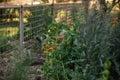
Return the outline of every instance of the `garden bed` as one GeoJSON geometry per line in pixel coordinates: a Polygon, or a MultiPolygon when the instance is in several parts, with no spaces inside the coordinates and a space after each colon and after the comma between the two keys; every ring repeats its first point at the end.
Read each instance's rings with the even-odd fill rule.
{"type": "MultiPolygon", "coordinates": [[[[36,71],[41,67],[39,66],[42,66],[45,60],[43,56],[39,54],[38,55],[37,54],[35,58],[34,56],[33,62],[29,65],[30,67],[28,75],[28,80],[36,80],[34,79],[39,78],[39,80],[45,80],[41,78],[43,78],[40,72],[36,71]]],[[[0,54],[0,80],[6,80],[7,77],[9,77],[11,72],[10,71],[10,61],[9,63],[10,57],[13,57],[14,58],[12,54],[10,53],[3,53],[5,54],[0,54]]]]}

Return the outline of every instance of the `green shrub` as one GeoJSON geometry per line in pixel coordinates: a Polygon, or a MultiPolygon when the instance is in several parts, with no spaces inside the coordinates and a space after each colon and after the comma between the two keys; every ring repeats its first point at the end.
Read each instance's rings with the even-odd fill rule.
{"type": "Polygon", "coordinates": [[[106,63],[106,61],[111,63],[110,60],[111,59],[110,48],[111,43],[109,42],[113,27],[112,29],[111,25],[110,20],[106,18],[107,16],[107,14],[101,22],[101,16],[99,15],[97,15],[93,17],[92,20],[83,24],[78,21],[77,16],[75,20],[76,20],[74,24],[71,26],[65,26],[63,23],[61,26],[61,23],[55,23],[55,25],[50,26],[47,33],[43,35],[46,35],[46,40],[45,38],[42,42],[42,48],[43,52],[45,55],[46,60],[44,64],[41,68],[41,72],[42,72],[46,80],[88,80],[95,80],[100,78],[102,79],[104,78],[100,75],[105,75],[105,79],[103,80],[107,80],[109,76],[109,69],[112,66],[107,63],[107,64],[106,63]],[[108,73],[106,74],[102,73],[105,71],[107,71],[108,73]],[[57,47],[56,44],[59,44],[57,47]],[[105,63],[106,65],[105,66],[104,65],[105,63]],[[107,65],[107,69],[106,66],[107,65]]]}
{"type": "Polygon", "coordinates": [[[111,45],[112,43],[111,48],[111,56],[113,56],[112,60],[111,58],[112,64],[112,66],[110,70],[111,74],[110,72],[110,80],[119,80],[120,78],[120,53],[119,55],[120,51],[120,22],[119,20],[114,28],[111,38],[111,45]]]}

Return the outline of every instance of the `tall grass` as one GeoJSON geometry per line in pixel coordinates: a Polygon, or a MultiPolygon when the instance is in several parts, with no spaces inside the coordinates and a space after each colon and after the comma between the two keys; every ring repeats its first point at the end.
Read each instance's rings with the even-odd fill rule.
{"type": "Polygon", "coordinates": [[[33,54],[28,50],[29,51],[25,50],[20,50],[20,49],[21,48],[17,48],[19,49],[18,51],[14,51],[11,53],[10,62],[10,66],[9,64],[10,70],[10,76],[6,79],[9,80],[7,79],[12,80],[27,80],[28,76],[29,69],[30,67],[31,62],[32,64],[33,58],[35,54],[33,54]]]}

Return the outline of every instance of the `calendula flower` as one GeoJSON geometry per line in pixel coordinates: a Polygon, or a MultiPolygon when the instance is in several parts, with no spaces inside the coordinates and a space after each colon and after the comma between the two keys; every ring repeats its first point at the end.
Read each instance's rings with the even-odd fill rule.
{"type": "Polygon", "coordinates": [[[11,33],[11,30],[9,29],[6,31],[9,33],[11,33]]]}
{"type": "Polygon", "coordinates": [[[64,39],[64,36],[62,35],[58,37],[61,39],[64,39]]]}
{"type": "Polygon", "coordinates": [[[58,43],[56,43],[55,46],[60,46],[60,44],[58,43]]]}
{"type": "Polygon", "coordinates": [[[44,50],[43,53],[46,54],[47,52],[48,51],[44,50]]]}
{"type": "Polygon", "coordinates": [[[117,21],[112,21],[111,24],[113,26],[115,26],[117,23],[117,21]]]}
{"type": "Polygon", "coordinates": [[[52,47],[51,47],[47,50],[52,51],[55,49],[52,47]]]}
{"type": "Polygon", "coordinates": [[[47,48],[49,48],[49,44],[47,44],[43,45],[47,48]]]}

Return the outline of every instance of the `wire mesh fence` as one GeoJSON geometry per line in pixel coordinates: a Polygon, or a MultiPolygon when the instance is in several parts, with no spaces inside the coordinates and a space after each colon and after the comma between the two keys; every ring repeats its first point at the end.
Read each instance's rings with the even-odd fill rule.
{"type": "Polygon", "coordinates": [[[20,14],[19,13],[20,7],[16,6],[12,7],[6,6],[8,7],[0,7],[0,13],[1,11],[0,16],[0,53],[4,52],[9,51],[14,48],[15,45],[19,44],[18,39],[19,41],[19,30],[20,32],[19,28],[20,24],[19,26],[20,19],[19,21],[20,18],[19,17],[20,14]]]}
{"type": "Polygon", "coordinates": [[[45,29],[49,25],[53,22],[51,21],[60,22],[70,25],[71,23],[72,25],[73,15],[72,17],[73,13],[74,12],[76,11],[80,13],[81,9],[82,9],[82,5],[80,5],[80,3],[74,3],[70,4],[62,4],[48,5],[44,5],[26,6],[0,6],[0,53],[7,52],[12,50],[18,45],[25,48],[31,48],[32,46],[36,46],[36,39],[35,39],[36,37],[41,35],[41,34],[45,29]]]}
{"type": "Polygon", "coordinates": [[[37,6],[31,6],[33,7],[29,6],[24,7],[24,10],[29,12],[25,13],[24,12],[24,17],[26,14],[27,19],[25,20],[28,22],[24,23],[24,27],[27,29],[24,29],[24,44],[26,48],[29,48],[33,46],[34,44],[35,46],[34,41],[35,43],[35,38],[43,32],[43,31],[47,26],[48,25],[52,22],[50,21],[52,21],[50,16],[52,15],[50,13],[51,11],[49,7],[49,5],[41,5],[37,6]]]}

